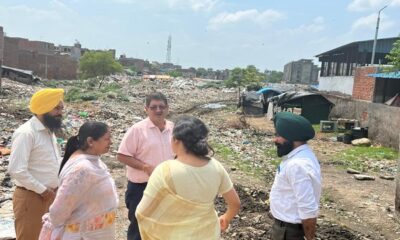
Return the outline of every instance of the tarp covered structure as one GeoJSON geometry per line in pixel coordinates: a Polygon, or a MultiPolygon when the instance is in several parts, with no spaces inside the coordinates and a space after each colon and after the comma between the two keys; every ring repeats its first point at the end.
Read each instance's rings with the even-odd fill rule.
{"type": "Polygon", "coordinates": [[[257,91],[257,94],[267,94],[271,92],[278,93],[280,94],[282,92],[280,91],[272,88],[266,87],[264,88],[263,88],[257,91]]]}
{"type": "Polygon", "coordinates": [[[13,80],[27,84],[31,84],[40,80],[37,76],[35,76],[33,71],[14,68],[6,66],[2,65],[4,66],[1,66],[2,69],[0,78],[1,77],[5,77],[10,79],[13,80]]]}
{"type": "Polygon", "coordinates": [[[238,106],[243,108],[243,113],[247,115],[257,116],[261,116],[265,113],[264,112],[263,102],[261,101],[262,95],[259,94],[255,91],[246,91],[248,92],[244,92],[241,94],[238,106]]]}
{"type": "Polygon", "coordinates": [[[274,96],[281,94],[281,91],[271,88],[266,87],[255,91],[246,91],[242,93],[240,98],[238,107],[243,107],[243,112],[247,115],[257,116],[261,116],[268,111],[268,106],[269,102],[268,100],[274,96]]]}
{"type": "Polygon", "coordinates": [[[308,92],[301,92],[289,91],[276,96],[271,99],[274,103],[274,107],[275,106],[279,107],[284,110],[292,108],[301,108],[301,115],[307,119],[313,124],[320,123],[321,120],[328,120],[329,114],[334,105],[334,104],[324,97],[319,94],[308,92]]]}
{"type": "Polygon", "coordinates": [[[262,96],[261,100],[263,105],[263,109],[264,113],[267,113],[268,111],[269,99],[273,97],[281,94],[283,92],[272,88],[265,87],[257,91],[257,94],[262,94],[262,96]]]}

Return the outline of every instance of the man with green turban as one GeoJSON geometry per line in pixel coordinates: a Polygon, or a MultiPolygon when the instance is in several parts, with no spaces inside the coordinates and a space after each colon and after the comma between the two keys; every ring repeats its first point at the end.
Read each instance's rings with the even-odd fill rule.
{"type": "Polygon", "coordinates": [[[306,143],[315,136],[315,132],[309,121],[303,117],[289,112],[278,112],[274,119],[276,134],[274,141],[277,148],[277,155],[284,158],[278,167],[274,182],[270,194],[270,206],[271,212],[275,220],[272,229],[272,240],[292,240],[315,239],[316,221],[319,210],[319,201],[321,194],[321,174],[319,162],[309,146],[306,143]]]}
{"type": "Polygon", "coordinates": [[[16,238],[19,240],[29,240],[38,239],[40,231],[42,227],[42,217],[48,210],[55,197],[55,191],[58,185],[58,175],[61,157],[59,148],[54,133],[55,130],[60,128],[62,123],[63,103],[64,89],[43,89],[36,92],[31,98],[29,108],[33,115],[29,120],[22,125],[14,132],[12,140],[11,154],[9,159],[8,172],[15,181],[16,187],[13,197],[13,207],[15,222],[16,238]]]}

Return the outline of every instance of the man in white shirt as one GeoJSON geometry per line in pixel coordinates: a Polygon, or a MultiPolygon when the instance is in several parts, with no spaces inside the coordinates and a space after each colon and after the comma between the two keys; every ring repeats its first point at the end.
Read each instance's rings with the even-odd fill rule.
{"type": "Polygon", "coordinates": [[[55,130],[60,128],[62,123],[63,101],[64,89],[42,89],[34,94],[31,99],[29,107],[34,116],[18,128],[13,135],[11,153],[9,160],[8,172],[15,181],[16,187],[13,197],[13,208],[15,219],[16,238],[19,240],[29,240],[38,239],[42,225],[42,216],[48,211],[51,204],[53,202],[58,184],[58,175],[60,164],[60,151],[54,133],[55,130]]]}
{"type": "Polygon", "coordinates": [[[287,112],[281,112],[276,114],[274,121],[276,132],[276,136],[274,140],[277,147],[277,153],[279,157],[284,157],[278,168],[270,194],[270,206],[271,212],[275,220],[272,229],[272,240],[301,240],[305,239],[310,240],[315,239],[316,223],[319,210],[319,202],[321,194],[321,174],[319,162],[309,146],[307,145],[307,141],[313,138],[316,133],[308,120],[301,116],[287,112]]]}

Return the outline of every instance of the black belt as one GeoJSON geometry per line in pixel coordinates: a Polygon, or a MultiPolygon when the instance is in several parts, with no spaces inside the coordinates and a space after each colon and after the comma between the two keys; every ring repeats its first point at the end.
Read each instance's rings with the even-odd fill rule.
{"type": "Polygon", "coordinates": [[[275,223],[281,227],[287,227],[297,229],[302,229],[303,227],[303,225],[301,224],[297,224],[285,222],[275,218],[275,223]]]}

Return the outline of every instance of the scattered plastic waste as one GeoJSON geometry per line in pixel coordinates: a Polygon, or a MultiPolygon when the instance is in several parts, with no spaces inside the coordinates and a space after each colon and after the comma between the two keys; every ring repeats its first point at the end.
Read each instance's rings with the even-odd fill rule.
{"type": "Polygon", "coordinates": [[[223,108],[227,106],[225,104],[215,103],[210,103],[212,104],[207,104],[202,106],[202,108],[217,109],[223,108]]]}

